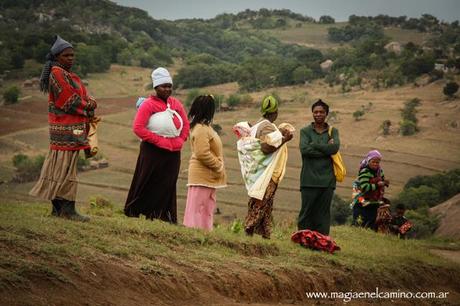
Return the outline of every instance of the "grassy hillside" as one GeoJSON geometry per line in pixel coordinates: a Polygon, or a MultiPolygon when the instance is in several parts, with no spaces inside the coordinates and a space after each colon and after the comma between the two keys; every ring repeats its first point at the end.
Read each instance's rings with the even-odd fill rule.
{"type": "MultiPolygon", "coordinates": [[[[417,300],[418,305],[437,303],[454,305],[460,296],[460,266],[426,251],[434,249],[460,250],[460,244],[435,241],[405,241],[392,237],[378,235],[368,231],[344,226],[332,228],[332,234],[342,250],[333,255],[307,250],[291,242],[289,238],[293,228],[292,224],[276,225],[273,237],[269,242],[258,237],[248,238],[241,233],[233,233],[228,226],[221,226],[211,233],[171,225],[161,222],[126,218],[117,211],[106,208],[89,209],[93,221],[86,223],[73,222],[48,216],[48,204],[1,201],[0,210],[0,305],[113,305],[235,305],[253,302],[268,304],[308,304],[314,302],[305,298],[305,292],[328,291],[375,291],[376,286],[382,291],[422,291],[449,292],[448,299],[436,300],[417,300]]],[[[342,300],[316,300],[321,304],[342,303],[342,300]]],[[[411,301],[394,300],[390,303],[409,305],[411,301]]],[[[359,300],[359,306],[370,300],[359,300]]]]}
{"type": "MultiPolygon", "coordinates": [[[[330,24],[308,23],[298,23],[302,26],[294,26],[283,28],[268,30],[263,30],[263,32],[272,36],[284,43],[293,44],[297,44],[325,51],[329,49],[349,46],[349,43],[335,43],[328,40],[328,29],[332,27],[341,28],[348,24],[347,22],[342,22],[340,23],[330,24]]],[[[412,42],[419,45],[426,41],[432,35],[428,33],[423,33],[416,30],[412,30],[402,29],[398,27],[388,27],[384,29],[384,34],[389,37],[391,41],[396,41],[405,44],[409,42],[412,42]]]]}
{"type": "MultiPolygon", "coordinates": [[[[247,211],[247,197],[241,177],[235,146],[236,138],[231,131],[232,125],[241,120],[256,121],[259,116],[257,103],[267,92],[276,91],[282,100],[278,122],[291,122],[298,130],[311,121],[310,103],[320,97],[331,104],[331,109],[337,116],[330,122],[339,129],[342,145],[342,153],[349,171],[345,181],[337,185],[337,194],[348,201],[351,194],[351,184],[355,176],[359,162],[368,150],[376,148],[384,154],[383,167],[391,185],[386,191],[390,198],[395,197],[409,178],[418,175],[429,175],[460,167],[458,128],[459,109],[456,101],[445,101],[442,92],[442,81],[418,88],[407,86],[383,91],[358,90],[343,95],[338,87],[331,88],[320,82],[309,85],[277,88],[251,94],[254,99],[254,105],[231,112],[216,113],[215,123],[222,125],[225,161],[229,179],[229,187],[217,193],[218,205],[223,213],[215,220],[219,223],[227,223],[235,218],[243,219],[247,211]],[[415,97],[421,98],[422,103],[417,114],[421,131],[414,136],[402,137],[397,132],[401,109],[404,102],[415,97]],[[352,116],[353,112],[372,102],[372,107],[361,120],[355,121],[352,116]],[[392,121],[391,135],[384,137],[380,125],[387,119],[392,121]]],[[[139,142],[131,130],[131,123],[135,113],[134,104],[137,96],[149,94],[141,85],[148,82],[150,71],[146,69],[118,66],[113,66],[111,74],[91,74],[89,89],[99,100],[99,113],[103,118],[99,131],[101,150],[111,163],[109,168],[81,173],[78,199],[79,203],[86,203],[91,195],[100,194],[107,197],[120,207],[124,204],[137,158],[139,142]],[[124,70],[127,74],[119,74],[124,70]]],[[[14,171],[11,161],[13,155],[20,152],[33,155],[47,152],[48,136],[46,121],[46,100],[35,90],[29,90],[24,94],[33,97],[18,104],[0,108],[1,117],[0,156],[0,179],[10,181],[14,171]],[[34,99],[40,96],[42,100],[34,99]]],[[[290,150],[286,176],[277,193],[275,204],[275,220],[292,222],[296,217],[301,204],[298,189],[301,160],[298,150],[298,136],[288,146],[290,150]]],[[[178,183],[179,215],[183,213],[185,204],[187,172],[190,149],[187,143],[182,152],[182,165],[178,183]]],[[[26,194],[33,184],[0,185],[0,192],[11,192],[16,199],[33,200],[26,194]]],[[[203,89],[204,91],[228,95],[238,90],[237,84],[232,83],[203,89]]],[[[175,94],[181,99],[185,99],[187,91],[181,90],[175,94]]]]}

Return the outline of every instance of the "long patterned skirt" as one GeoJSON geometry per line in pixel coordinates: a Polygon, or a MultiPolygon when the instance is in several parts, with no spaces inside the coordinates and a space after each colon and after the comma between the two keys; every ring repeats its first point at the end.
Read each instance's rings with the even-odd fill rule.
{"type": "Polygon", "coordinates": [[[271,231],[272,225],[272,214],[274,197],[277,189],[277,185],[272,179],[268,185],[268,186],[263,199],[259,200],[254,198],[250,198],[248,204],[248,214],[245,221],[245,230],[248,235],[252,235],[254,233],[258,234],[265,238],[270,238],[271,231]]]}
{"type": "Polygon", "coordinates": [[[78,181],[77,180],[77,164],[79,151],[50,150],[45,160],[41,170],[40,178],[32,189],[28,194],[48,200],[52,200],[57,198],[71,201],[75,201],[76,198],[78,181]]]}
{"type": "Polygon", "coordinates": [[[172,223],[177,223],[177,215],[176,184],[180,167],[180,151],[172,152],[158,147],[152,144],[145,142],[141,142],[139,156],[137,162],[135,171],[124,209],[125,214],[130,217],[137,217],[141,214],[145,215],[147,219],[158,219],[172,223]]]}

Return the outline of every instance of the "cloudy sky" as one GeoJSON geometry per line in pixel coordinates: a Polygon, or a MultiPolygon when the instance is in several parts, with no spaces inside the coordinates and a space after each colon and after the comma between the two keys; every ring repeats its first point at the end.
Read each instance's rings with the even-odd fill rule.
{"type": "Polygon", "coordinates": [[[323,15],[329,15],[333,17],[338,21],[346,21],[351,14],[357,15],[372,16],[380,14],[386,14],[392,16],[398,16],[419,17],[423,14],[427,13],[433,15],[439,19],[451,22],[460,19],[460,0],[202,0],[201,0],[111,0],[121,5],[132,7],[137,7],[147,11],[150,15],[156,19],[167,19],[172,20],[184,18],[211,18],[220,13],[236,13],[248,9],[257,10],[261,8],[278,9],[290,9],[291,11],[312,17],[316,19],[323,15]]]}

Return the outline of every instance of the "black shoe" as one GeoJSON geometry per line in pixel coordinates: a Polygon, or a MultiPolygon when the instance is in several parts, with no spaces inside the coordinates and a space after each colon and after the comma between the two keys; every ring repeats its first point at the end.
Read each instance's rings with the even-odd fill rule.
{"type": "Polygon", "coordinates": [[[75,210],[75,201],[71,201],[65,200],[63,202],[60,216],[66,218],[76,221],[87,222],[91,219],[87,216],[81,215],[75,210]]]}
{"type": "Polygon", "coordinates": [[[61,212],[61,206],[62,200],[58,199],[54,199],[50,202],[52,202],[52,209],[51,216],[56,216],[56,217],[60,216],[61,212]]]}
{"type": "Polygon", "coordinates": [[[247,227],[244,229],[247,236],[253,236],[254,232],[254,228],[248,227],[247,227]]]}

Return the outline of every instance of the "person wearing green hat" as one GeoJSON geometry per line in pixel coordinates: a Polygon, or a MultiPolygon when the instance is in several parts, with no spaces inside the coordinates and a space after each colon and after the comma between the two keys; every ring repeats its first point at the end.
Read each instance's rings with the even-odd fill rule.
{"type": "Polygon", "coordinates": [[[258,139],[259,149],[266,156],[259,161],[266,166],[254,184],[255,188],[248,188],[248,194],[250,197],[248,204],[248,214],[245,220],[245,233],[251,237],[254,233],[259,234],[264,238],[270,239],[271,229],[271,217],[275,193],[278,185],[284,176],[287,159],[287,147],[283,145],[293,138],[293,133],[287,129],[279,129],[272,123],[278,118],[278,102],[276,98],[270,95],[264,98],[261,105],[261,112],[262,116],[257,123],[252,126],[250,130],[251,137],[258,139]]]}

